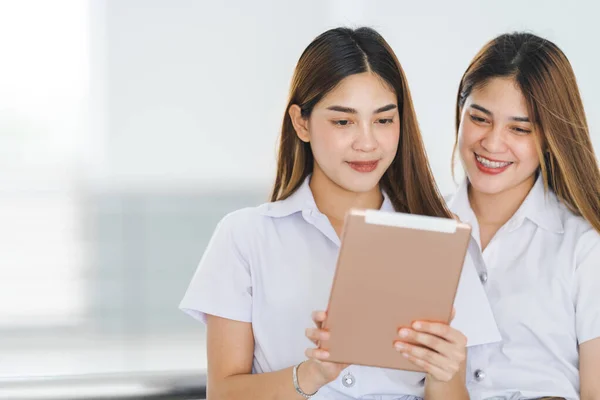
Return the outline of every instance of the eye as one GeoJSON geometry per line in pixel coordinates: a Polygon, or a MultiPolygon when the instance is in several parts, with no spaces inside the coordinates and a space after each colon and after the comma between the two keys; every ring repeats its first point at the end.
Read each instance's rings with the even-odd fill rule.
{"type": "Polygon", "coordinates": [[[531,130],[523,128],[518,127],[514,127],[513,130],[517,133],[521,135],[526,135],[532,132],[531,131],[531,130]]]}
{"type": "Polygon", "coordinates": [[[351,122],[348,120],[336,120],[332,121],[332,124],[336,126],[346,126],[350,124],[351,122]]]}
{"type": "Polygon", "coordinates": [[[392,118],[382,118],[377,120],[377,123],[380,124],[384,125],[391,124],[394,122],[392,118]]]}
{"type": "Polygon", "coordinates": [[[470,115],[471,120],[477,123],[485,123],[487,122],[486,119],[475,115],[470,115]]]}

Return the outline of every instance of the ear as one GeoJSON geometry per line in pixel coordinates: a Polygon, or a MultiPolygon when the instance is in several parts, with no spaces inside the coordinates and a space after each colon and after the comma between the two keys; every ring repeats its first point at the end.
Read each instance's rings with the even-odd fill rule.
{"type": "Polygon", "coordinates": [[[291,119],[292,124],[299,139],[305,142],[310,142],[310,136],[308,126],[309,118],[304,118],[301,114],[301,109],[298,105],[294,104],[290,106],[288,113],[291,119]]]}

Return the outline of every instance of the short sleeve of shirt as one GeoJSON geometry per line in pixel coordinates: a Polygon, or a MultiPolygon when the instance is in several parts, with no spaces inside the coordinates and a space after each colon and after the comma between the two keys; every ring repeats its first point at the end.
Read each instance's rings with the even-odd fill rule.
{"type": "Polygon", "coordinates": [[[194,318],[206,323],[206,314],[244,322],[252,322],[252,283],[248,252],[250,227],[245,215],[244,209],[225,216],[219,223],[204,253],[186,292],[180,304],[180,309],[194,318]]]}
{"type": "Polygon", "coordinates": [[[582,236],[577,247],[576,258],[577,263],[576,267],[574,283],[574,293],[576,331],[579,344],[600,337],[600,302],[598,294],[600,293],[600,235],[594,231],[589,231],[582,236]]]}

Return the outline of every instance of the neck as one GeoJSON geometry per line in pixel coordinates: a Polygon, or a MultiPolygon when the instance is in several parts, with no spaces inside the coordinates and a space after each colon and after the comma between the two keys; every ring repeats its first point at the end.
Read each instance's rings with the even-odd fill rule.
{"type": "Polygon", "coordinates": [[[343,224],[346,213],[352,208],[379,209],[383,202],[383,196],[378,186],[367,192],[358,193],[349,191],[332,182],[320,169],[316,168],[315,169],[310,182],[310,187],[314,197],[317,206],[320,212],[327,216],[336,229],[338,224],[343,224]]]}
{"type": "Polygon", "coordinates": [[[476,190],[470,185],[468,191],[470,204],[473,211],[477,218],[479,225],[494,226],[498,228],[504,225],[517,211],[529,193],[535,182],[535,177],[531,177],[522,183],[514,187],[498,193],[492,194],[483,193],[476,190]]]}

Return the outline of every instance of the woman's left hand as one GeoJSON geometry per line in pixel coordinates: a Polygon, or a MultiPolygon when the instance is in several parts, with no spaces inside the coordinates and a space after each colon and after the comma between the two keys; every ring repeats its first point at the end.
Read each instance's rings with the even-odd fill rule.
{"type": "Polygon", "coordinates": [[[399,330],[399,340],[394,343],[395,348],[405,357],[428,373],[431,378],[444,382],[451,381],[459,371],[466,358],[466,350],[467,338],[459,331],[446,324],[421,321],[412,324],[412,329],[404,328],[399,330]]]}

